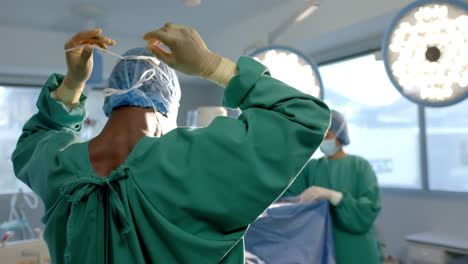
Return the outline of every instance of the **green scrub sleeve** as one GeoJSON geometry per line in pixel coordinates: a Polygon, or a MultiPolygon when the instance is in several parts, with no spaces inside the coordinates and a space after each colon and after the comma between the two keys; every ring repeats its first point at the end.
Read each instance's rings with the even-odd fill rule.
{"type": "Polygon", "coordinates": [[[362,177],[363,181],[358,183],[360,187],[359,195],[353,197],[349,192],[344,192],[342,200],[336,207],[332,207],[333,218],[340,228],[350,233],[361,234],[369,232],[373,226],[375,220],[381,208],[379,189],[376,176],[370,165],[366,161],[359,171],[363,173],[362,177]]]}
{"type": "Polygon", "coordinates": [[[79,132],[87,115],[85,107],[87,97],[82,93],[79,104],[73,107],[68,111],[67,107],[61,102],[51,97],[51,92],[57,89],[63,80],[63,75],[53,74],[49,78],[41,90],[37,103],[38,113],[31,117],[24,126],[15,150],[12,156],[13,165],[15,173],[19,179],[39,194],[44,201],[48,200],[46,196],[55,194],[47,191],[47,180],[32,176],[37,175],[48,175],[55,156],[57,152],[74,142],[79,141],[74,132],[79,132]]]}
{"type": "Polygon", "coordinates": [[[325,103],[314,97],[303,93],[271,77],[265,66],[248,57],[241,57],[237,65],[239,74],[231,80],[225,92],[224,105],[233,108],[239,107],[243,114],[237,119],[225,117],[217,117],[209,127],[192,130],[188,129],[178,129],[162,137],[159,145],[154,147],[154,157],[165,171],[176,172],[157,182],[158,186],[164,186],[165,192],[157,192],[158,187],[147,185],[141,188],[147,189],[154,204],[164,207],[163,211],[167,211],[174,215],[179,208],[184,217],[210,226],[199,229],[210,228],[227,234],[236,230],[242,230],[255,219],[286,190],[321,143],[330,121],[330,112],[325,103]]]}
{"type": "Polygon", "coordinates": [[[297,196],[299,195],[309,187],[308,183],[309,167],[310,166],[308,166],[304,168],[304,169],[289,187],[285,192],[283,195],[286,196],[297,196]]]}
{"type": "Polygon", "coordinates": [[[80,103],[76,106],[72,107],[69,112],[67,107],[61,102],[51,97],[51,92],[57,89],[63,81],[63,75],[53,74],[47,81],[40,94],[36,105],[39,110],[38,114],[36,115],[49,130],[55,130],[71,132],[78,132],[81,130],[82,124],[87,115],[85,106],[87,98],[83,93],[80,98],[80,103]]]}

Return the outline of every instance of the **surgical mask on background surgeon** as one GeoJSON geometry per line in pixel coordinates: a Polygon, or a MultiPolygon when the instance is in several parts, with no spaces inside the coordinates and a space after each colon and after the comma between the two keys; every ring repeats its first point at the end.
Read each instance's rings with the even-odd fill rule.
{"type": "Polygon", "coordinates": [[[337,153],[340,148],[336,142],[337,138],[342,146],[348,145],[350,142],[346,122],[343,115],[335,110],[331,110],[331,119],[330,130],[334,132],[335,137],[331,139],[325,139],[320,146],[320,150],[327,156],[332,156],[337,153]]]}
{"type": "Polygon", "coordinates": [[[327,156],[331,156],[337,153],[339,149],[340,148],[336,145],[335,138],[331,139],[328,139],[324,140],[320,146],[320,148],[321,152],[325,154],[327,156]]]}

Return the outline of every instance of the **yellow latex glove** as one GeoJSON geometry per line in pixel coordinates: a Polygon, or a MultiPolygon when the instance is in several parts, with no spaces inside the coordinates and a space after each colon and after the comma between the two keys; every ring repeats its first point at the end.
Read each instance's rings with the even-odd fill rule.
{"type": "Polygon", "coordinates": [[[207,47],[205,43],[199,34],[195,29],[186,26],[170,23],[163,27],[148,33],[144,35],[144,39],[148,41],[147,49],[155,55],[159,59],[176,70],[188,75],[198,76],[214,82],[223,87],[226,87],[231,78],[236,74],[236,67],[235,63],[217,54],[211,52],[207,47]],[[158,46],[162,43],[170,49],[170,53],[158,46]]]}
{"type": "Polygon", "coordinates": [[[300,198],[300,202],[309,202],[321,199],[329,200],[332,205],[337,206],[340,202],[343,196],[344,195],[340,192],[316,186],[312,186],[307,189],[303,192],[301,193],[300,198]]]}
{"type": "MultiPolygon", "coordinates": [[[[61,86],[55,91],[54,96],[57,99],[61,101],[66,105],[73,105],[78,103],[82,91],[92,72],[93,66],[93,47],[85,47],[83,48],[66,52],[67,72],[61,86]]],[[[65,45],[65,49],[68,49],[82,45],[96,45],[107,50],[107,45],[111,46],[115,45],[115,41],[107,37],[101,35],[102,31],[101,29],[94,29],[79,32],[67,41],[65,45]]]]}

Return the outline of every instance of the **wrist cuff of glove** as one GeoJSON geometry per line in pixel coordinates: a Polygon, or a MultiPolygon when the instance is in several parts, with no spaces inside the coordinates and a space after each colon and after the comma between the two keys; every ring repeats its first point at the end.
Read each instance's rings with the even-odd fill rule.
{"type": "Polygon", "coordinates": [[[330,203],[334,206],[337,206],[341,201],[343,197],[343,194],[340,192],[338,192],[334,191],[331,195],[330,199],[330,203]]]}
{"type": "Polygon", "coordinates": [[[221,61],[216,69],[214,73],[207,77],[208,80],[211,81],[224,88],[226,88],[229,83],[230,80],[236,75],[237,69],[237,65],[233,62],[227,58],[221,57],[221,61]]]}

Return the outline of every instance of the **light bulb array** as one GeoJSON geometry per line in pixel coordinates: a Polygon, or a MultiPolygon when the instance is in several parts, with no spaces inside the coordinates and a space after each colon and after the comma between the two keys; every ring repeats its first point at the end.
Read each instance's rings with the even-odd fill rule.
{"type": "Polygon", "coordinates": [[[311,65],[304,65],[301,62],[301,58],[296,54],[285,51],[274,50],[272,49],[265,53],[261,60],[258,56],[253,58],[265,65],[269,70],[272,76],[277,79],[297,89],[302,92],[318,98],[321,90],[319,81],[316,77],[311,65]]]}
{"type": "Polygon", "coordinates": [[[454,89],[468,87],[468,15],[462,14],[453,18],[449,18],[449,6],[440,4],[430,4],[418,8],[409,16],[416,23],[403,22],[396,29],[391,37],[389,49],[394,55],[395,60],[391,64],[393,75],[397,78],[400,85],[406,92],[425,100],[440,101],[450,98],[455,94],[454,89]],[[428,59],[427,53],[429,48],[435,49],[438,53],[432,61],[428,59]]]}

